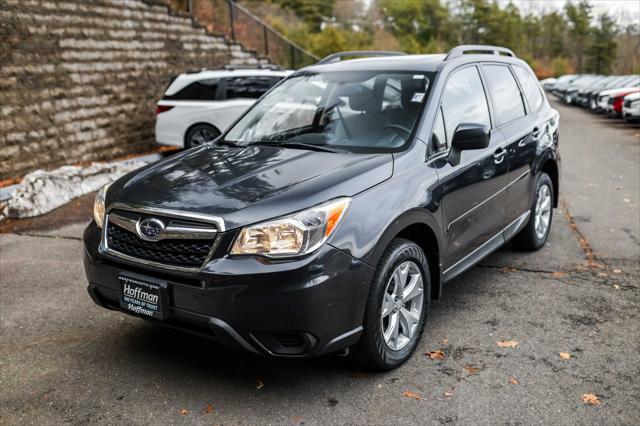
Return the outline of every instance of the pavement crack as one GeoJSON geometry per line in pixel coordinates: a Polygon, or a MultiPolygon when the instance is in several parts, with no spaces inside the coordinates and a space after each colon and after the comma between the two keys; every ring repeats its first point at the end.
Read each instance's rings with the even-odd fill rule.
{"type": "MultiPolygon", "coordinates": [[[[520,267],[505,266],[489,265],[485,265],[481,264],[477,267],[483,268],[496,269],[500,270],[504,272],[518,272],[541,273],[546,273],[551,274],[558,273],[558,271],[547,270],[543,269],[528,268],[520,267]]],[[[565,273],[565,270],[560,272],[565,273]]]]}
{"type": "Polygon", "coordinates": [[[82,238],[78,237],[64,236],[56,235],[40,234],[24,232],[15,232],[11,235],[25,236],[39,238],[60,239],[67,240],[82,241],[82,238]]]}
{"type": "Polygon", "coordinates": [[[588,268],[595,269],[602,269],[608,266],[598,259],[594,252],[594,251],[585,235],[579,228],[574,218],[571,214],[567,206],[565,198],[559,203],[565,217],[569,223],[569,226],[573,233],[575,233],[578,239],[580,246],[584,252],[586,259],[585,263],[588,268]]]}

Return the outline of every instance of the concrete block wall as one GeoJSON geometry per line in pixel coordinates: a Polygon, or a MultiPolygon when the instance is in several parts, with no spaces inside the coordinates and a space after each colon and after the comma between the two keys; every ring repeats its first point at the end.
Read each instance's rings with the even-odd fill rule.
{"type": "Polygon", "coordinates": [[[171,13],[167,6],[155,0],[0,0],[0,180],[21,176],[32,170],[82,162],[101,160],[147,151],[154,146],[154,108],[171,76],[191,69],[219,67],[228,64],[254,64],[260,60],[254,52],[243,50],[242,46],[230,43],[224,37],[211,34],[188,16],[171,13]]]}

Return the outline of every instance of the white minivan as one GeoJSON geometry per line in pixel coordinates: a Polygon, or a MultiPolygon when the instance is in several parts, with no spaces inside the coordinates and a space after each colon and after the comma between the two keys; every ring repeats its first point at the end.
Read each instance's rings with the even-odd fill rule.
{"type": "Polygon", "coordinates": [[[156,140],[158,144],[190,148],[214,139],[232,123],[263,94],[283,78],[293,71],[269,68],[263,69],[237,69],[227,68],[220,70],[203,70],[180,74],[170,83],[156,108],[156,125],[155,130],[156,140]]]}

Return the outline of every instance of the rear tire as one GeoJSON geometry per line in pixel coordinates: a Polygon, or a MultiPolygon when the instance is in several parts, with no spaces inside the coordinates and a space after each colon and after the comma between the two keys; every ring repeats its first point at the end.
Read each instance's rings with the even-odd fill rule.
{"type": "Polygon", "coordinates": [[[555,195],[553,191],[553,184],[549,175],[543,172],[537,178],[534,201],[530,213],[529,221],[523,230],[513,237],[512,243],[517,249],[525,251],[534,251],[543,247],[547,240],[551,228],[555,195]]]}
{"type": "Polygon", "coordinates": [[[378,370],[390,370],[398,367],[409,358],[417,346],[424,328],[430,304],[431,286],[428,262],[423,250],[416,244],[406,239],[394,239],[384,253],[380,261],[369,292],[363,325],[363,333],[358,343],[353,349],[352,353],[355,360],[366,367],[378,370]]]}
{"type": "Polygon", "coordinates": [[[193,147],[201,145],[212,140],[216,138],[220,135],[220,131],[213,126],[205,123],[201,123],[195,125],[189,129],[187,133],[186,133],[184,145],[185,149],[189,149],[193,147]]]}

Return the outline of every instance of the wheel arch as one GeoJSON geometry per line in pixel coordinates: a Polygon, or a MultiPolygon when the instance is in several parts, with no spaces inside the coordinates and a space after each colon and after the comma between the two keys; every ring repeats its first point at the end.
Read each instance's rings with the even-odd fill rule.
{"type": "Polygon", "coordinates": [[[392,223],[384,232],[381,238],[379,239],[373,252],[368,259],[368,263],[377,266],[385,250],[392,241],[397,238],[401,238],[409,240],[419,245],[425,253],[429,265],[431,284],[431,299],[439,299],[442,293],[441,245],[439,236],[435,231],[438,227],[437,221],[429,214],[423,211],[418,210],[414,210],[406,213],[396,219],[392,223]]]}

